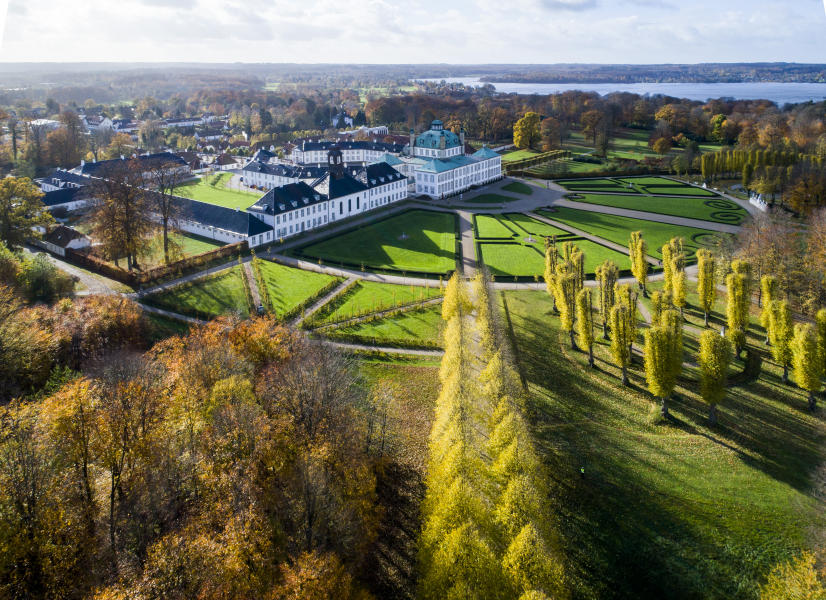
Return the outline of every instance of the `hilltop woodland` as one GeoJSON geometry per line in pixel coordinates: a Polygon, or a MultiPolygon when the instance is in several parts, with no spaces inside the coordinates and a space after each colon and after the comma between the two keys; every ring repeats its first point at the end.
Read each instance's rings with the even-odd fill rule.
{"type": "MultiPolygon", "coordinates": [[[[698,173],[710,182],[724,176],[772,198],[793,198],[787,203],[797,211],[824,204],[823,160],[826,156],[826,103],[805,103],[780,107],[768,101],[711,100],[705,103],[661,96],[644,97],[629,93],[599,94],[573,91],[548,96],[495,94],[490,88],[471,89],[455,84],[422,83],[411,86],[415,91],[404,90],[397,80],[373,80],[370,85],[333,88],[315,80],[309,83],[282,83],[273,89],[257,87],[182,86],[182,91],[115,102],[88,96],[85,100],[59,89],[44,100],[33,90],[0,97],[0,116],[5,132],[0,149],[0,169],[31,177],[44,175],[52,166],[75,167],[81,159],[98,160],[144,151],[194,149],[197,145],[193,129],[160,129],[160,119],[205,114],[228,115],[229,141],[251,140],[252,148],[274,145],[280,148],[294,139],[334,134],[329,118],[343,109],[353,117],[354,125],[385,124],[396,134],[406,135],[410,128],[421,130],[438,117],[455,132],[464,127],[471,143],[515,144],[519,147],[546,151],[558,148],[576,131],[594,147],[594,156],[607,156],[612,138],[629,129],[644,131],[653,154],[644,158],[645,166],[681,174],[698,173]],[[137,144],[125,135],[102,131],[91,135],[83,134],[78,112],[141,121],[137,144]],[[32,118],[58,119],[64,126],[52,131],[31,123],[32,118]]],[[[631,159],[613,159],[608,169],[619,172],[638,164],[631,159]]],[[[241,147],[231,151],[249,154],[251,148],[241,147]]]]}

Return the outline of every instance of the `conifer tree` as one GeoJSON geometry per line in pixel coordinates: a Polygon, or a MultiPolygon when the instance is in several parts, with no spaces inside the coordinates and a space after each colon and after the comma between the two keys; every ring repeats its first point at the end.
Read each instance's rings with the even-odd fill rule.
{"type": "Polygon", "coordinates": [[[631,233],[631,237],[629,243],[629,255],[632,273],[638,283],[639,287],[642,291],[643,295],[647,295],[646,284],[647,284],[648,264],[646,260],[647,254],[647,244],[642,235],[642,231],[636,231],[631,233]]]}
{"type": "Polygon", "coordinates": [[[736,273],[731,273],[726,277],[727,289],[727,314],[728,336],[735,348],[735,355],[739,357],[745,347],[746,339],[745,333],[748,322],[748,308],[747,281],[744,275],[736,273]]]}
{"type": "Polygon", "coordinates": [[[766,345],[770,344],[769,333],[770,318],[771,318],[772,303],[778,298],[778,283],[776,278],[771,275],[764,275],[761,279],[761,293],[762,309],[760,318],[760,322],[766,333],[766,345]]]}
{"type": "Polygon", "coordinates": [[[593,349],[594,339],[594,324],[592,300],[592,295],[590,289],[581,289],[577,295],[576,301],[577,305],[577,331],[580,343],[583,348],[587,348],[589,355],[589,365],[592,369],[595,366],[593,349]]]}
{"type": "Polygon", "coordinates": [[[511,586],[519,595],[532,590],[540,590],[553,595],[561,586],[562,574],[561,570],[554,560],[538,529],[530,523],[525,525],[508,547],[503,558],[503,570],[511,586]]]}
{"type": "Polygon", "coordinates": [[[783,382],[788,384],[788,371],[792,358],[791,342],[794,334],[793,324],[790,307],[787,300],[774,300],[771,305],[770,324],[770,337],[772,348],[772,354],[774,358],[783,368],[783,382]]]}
{"type": "Polygon", "coordinates": [[[600,296],[600,311],[602,316],[603,338],[608,340],[608,324],[610,317],[610,312],[615,303],[615,287],[619,277],[619,268],[613,261],[607,260],[597,267],[595,273],[599,284],[600,296]]]}
{"type": "Polygon", "coordinates": [[[611,343],[610,348],[612,356],[617,366],[621,368],[622,372],[622,384],[626,386],[629,385],[627,370],[631,363],[631,345],[633,341],[633,333],[634,329],[631,323],[631,311],[627,305],[618,303],[613,306],[611,310],[611,343]]]}
{"type": "Polygon", "coordinates": [[[717,405],[724,400],[728,368],[731,360],[732,350],[730,341],[714,331],[708,330],[703,332],[700,338],[700,346],[698,360],[701,372],[701,394],[703,399],[709,406],[709,423],[713,425],[717,423],[717,405]]]}
{"type": "Polygon", "coordinates": [[[800,388],[808,392],[809,409],[813,411],[816,406],[816,393],[820,391],[821,385],[821,378],[823,373],[821,357],[818,348],[818,332],[812,324],[807,323],[803,324],[796,324],[794,328],[794,335],[791,345],[795,381],[800,388]]]}
{"type": "Polygon", "coordinates": [[[649,390],[655,397],[661,400],[661,412],[663,417],[668,417],[668,399],[673,392],[679,372],[676,366],[679,361],[681,365],[681,358],[676,357],[678,353],[677,344],[678,330],[675,324],[677,320],[668,316],[671,311],[666,311],[663,316],[664,323],[654,325],[645,331],[645,352],[644,350],[646,378],[649,390]]]}
{"type": "Polygon", "coordinates": [[[713,307],[716,296],[715,273],[715,261],[714,256],[708,249],[701,249],[697,251],[698,265],[698,293],[700,305],[704,313],[704,317],[705,327],[708,327],[709,319],[709,315],[713,307]]]}

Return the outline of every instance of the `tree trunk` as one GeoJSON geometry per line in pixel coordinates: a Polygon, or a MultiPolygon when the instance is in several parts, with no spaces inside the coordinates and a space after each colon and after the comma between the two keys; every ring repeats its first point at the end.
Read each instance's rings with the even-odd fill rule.
{"type": "Polygon", "coordinates": [[[589,366],[594,369],[595,365],[594,355],[593,348],[593,344],[589,345],[589,366]]]}
{"type": "Polygon", "coordinates": [[[810,391],[808,397],[808,406],[810,411],[814,411],[816,408],[817,401],[816,397],[814,393],[810,391]]]}
{"type": "Polygon", "coordinates": [[[709,419],[709,424],[713,426],[717,424],[718,420],[717,415],[717,409],[716,404],[710,406],[708,421],[709,419]]]}
{"type": "Polygon", "coordinates": [[[575,336],[574,331],[572,328],[569,332],[571,348],[573,350],[578,350],[577,346],[575,342],[575,336]]]}
{"type": "Polygon", "coordinates": [[[604,340],[608,340],[609,339],[608,334],[608,327],[607,322],[604,317],[603,320],[602,327],[603,333],[602,335],[604,340]]]}
{"type": "Polygon", "coordinates": [[[163,219],[163,238],[164,258],[165,264],[169,264],[168,239],[168,217],[164,216],[163,219]]]}
{"type": "Polygon", "coordinates": [[[783,368],[783,372],[782,381],[784,384],[788,384],[789,382],[788,369],[788,365],[784,363],[783,368]]]}
{"type": "Polygon", "coordinates": [[[708,328],[709,324],[709,314],[706,310],[704,313],[704,324],[705,328],[708,328]]]}
{"type": "Polygon", "coordinates": [[[629,381],[627,371],[627,367],[623,366],[622,369],[622,385],[625,386],[629,386],[629,381]]]}
{"type": "Polygon", "coordinates": [[[669,414],[667,402],[667,397],[662,397],[661,402],[661,414],[663,418],[668,418],[669,414]]]}

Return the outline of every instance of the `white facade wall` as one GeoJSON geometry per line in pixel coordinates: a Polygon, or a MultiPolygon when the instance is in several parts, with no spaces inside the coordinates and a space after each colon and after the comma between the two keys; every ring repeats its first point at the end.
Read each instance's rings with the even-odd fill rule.
{"type": "Polygon", "coordinates": [[[253,185],[257,187],[262,187],[266,189],[270,189],[283,186],[292,183],[297,183],[298,179],[268,173],[258,172],[242,171],[241,174],[244,178],[244,183],[248,185],[253,185]]]}
{"type": "Polygon", "coordinates": [[[202,237],[219,241],[230,244],[247,240],[251,248],[273,241],[273,236],[272,232],[249,237],[245,235],[233,232],[216,227],[202,224],[196,221],[185,219],[178,219],[178,228],[188,232],[202,237]]]}
{"type": "Polygon", "coordinates": [[[417,194],[427,195],[435,199],[462,192],[473,186],[483,185],[501,178],[501,158],[491,158],[486,160],[453,169],[440,173],[434,173],[416,170],[415,175],[415,189],[417,194]]]}
{"type": "MultiPolygon", "coordinates": [[[[359,149],[350,149],[342,148],[342,160],[344,164],[361,163],[366,164],[379,161],[387,152],[383,150],[359,149]]],[[[326,165],[329,151],[323,150],[304,151],[297,147],[291,153],[290,158],[294,163],[302,165],[326,165]]]]}

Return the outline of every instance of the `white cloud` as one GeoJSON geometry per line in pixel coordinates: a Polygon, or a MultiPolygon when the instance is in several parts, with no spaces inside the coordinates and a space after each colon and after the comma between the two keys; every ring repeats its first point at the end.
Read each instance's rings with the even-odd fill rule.
{"type": "Polygon", "coordinates": [[[465,63],[502,62],[680,62],[770,60],[822,61],[826,53],[826,22],[820,0],[779,3],[768,0],[699,0],[679,3],[673,0],[458,0],[448,4],[442,0],[271,0],[255,3],[239,0],[92,0],[71,3],[58,0],[11,0],[5,39],[0,47],[0,61],[141,61],[284,62],[465,63]]]}

